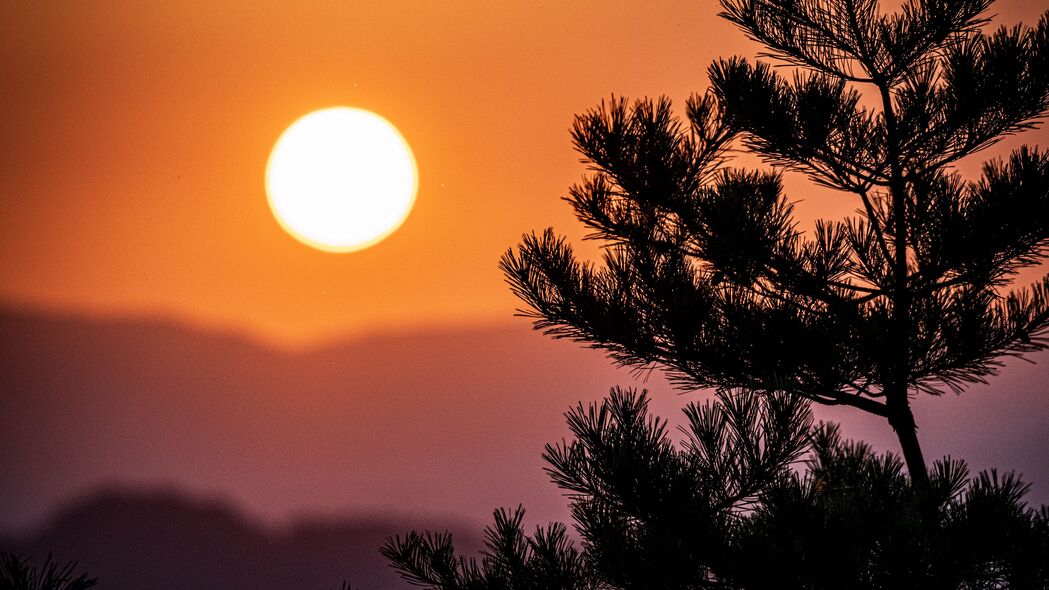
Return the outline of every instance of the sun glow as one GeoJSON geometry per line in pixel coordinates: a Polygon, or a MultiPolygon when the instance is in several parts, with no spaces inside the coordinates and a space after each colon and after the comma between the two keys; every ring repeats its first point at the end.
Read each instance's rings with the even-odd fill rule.
{"type": "Polygon", "coordinates": [[[366,248],[384,239],[404,222],[415,200],[418,182],[416,162],[409,146],[395,127],[384,118],[366,110],[344,107],[337,107],[315,111],[295,121],[278,139],[270,156],[266,172],[266,186],[270,207],[283,228],[301,242],[325,251],[346,252],[366,248]]]}

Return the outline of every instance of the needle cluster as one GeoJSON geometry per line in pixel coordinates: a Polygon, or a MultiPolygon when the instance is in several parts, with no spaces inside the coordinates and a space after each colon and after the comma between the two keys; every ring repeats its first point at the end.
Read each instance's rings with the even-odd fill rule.
{"type": "Polygon", "coordinates": [[[1049,153],[1022,146],[1003,159],[987,162],[978,178],[964,179],[956,163],[1008,135],[1032,128],[1049,110],[1049,12],[1034,26],[983,32],[990,0],[905,0],[898,12],[882,12],[874,0],[721,0],[722,15],[764,46],[771,62],[729,57],[709,66],[710,90],[687,101],[684,120],[674,116],[668,99],[611,100],[575,118],[571,136],[589,171],[565,198],[604,248],[601,264],[580,260],[569,243],[551,230],[529,235],[500,260],[506,277],[538,329],[606,351],[617,363],[640,370],[661,369],[683,389],[714,388],[715,400],[688,406],[681,444],[671,441],[664,421],[648,416],[646,394],[615,389],[603,403],[573,409],[566,415],[573,439],[546,447],[547,473],[568,496],[580,544],[578,549],[559,524],[526,535],[521,512],[498,512],[480,561],[457,555],[449,535],[416,534],[390,539],[383,552],[408,581],[435,589],[628,589],[1049,588],[1049,511],[1029,509],[1022,500],[1029,486],[1011,474],[970,474],[963,462],[948,458],[926,465],[910,406],[913,395],[958,391],[995,373],[1003,357],[1036,352],[1049,344],[1049,153]],[[849,406],[885,418],[898,435],[903,457],[876,454],[865,443],[844,441],[833,425],[810,423],[809,402],[849,406]],[[853,217],[818,221],[810,234],[800,231],[780,178],[784,170],[797,171],[857,204],[853,217]],[[740,146],[760,155],[770,168],[756,171],[728,167],[728,156],[740,146]],[[1043,275],[1025,287],[1016,283],[1023,269],[1043,275]]]}
{"type": "Polygon", "coordinates": [[[615,389],[604,402],[574,408],[566,414],[573,439],[547,447],[544,456],[551,479],[568,495],[580,545],[570,540],[563,525],[555,523],[526,534],[523,509],[496,512],[480,560],[457,554],[451,534],[415,533],[389,539],[381,551],[408,582],[435,590],[796,589],[907,589],[1049,588],[1049,509],[1029,509],[1022,500],[1029,486],[1011,474],[984,472],[971,477],[964,462],[948,458],[933,464],[929,480],[937,526],[928,528],[923,515],[925,493],[904,474],[902,461],[894,454],[876,455],[866,444],[843,440],[835,425],[812,424],[808,404],[786,394],[723,396],[701,405],[689,404],[680,444],[672,442],[665,422],[648,414],[646,393],[615,389]]]}
{"type": "Polygon", "coordinates": [[[1049,253],[1049,155],[1037,148],[1020,147],[1003,160],[987,162],[980,178],[963,180],[953,165],[1007,135],[1033,127],[1049,108],[1049,12],[1034,26],[981,32],[990,0],[908,0],[898,13],[881,13],[874,0],[722,0],[723,15],[767,48],[767,54],[795,72],[790,77],[768,63],[735,57],[716,61],[709,67],[710,91],[687,101],[684,122],[672,114],[669,100],[612,100],[576,118],[571,135],[590,172],[566,197],[578,217],[605,246],[603,265],[579,261],[570,244],[550,231],[529,235],[500,261],[509,282],[540,330],[606,350],[617,363],[642,369],[660,365],[682,387],[786,393],[821,403],[851,406],[886,418],[899,434],[910,472],[921,481],[925,469],[908,400],[917,393],[939,394],[993,376],[1003,357],[1044,349],[1049,328],[1049,274],[1027,286],[1014,285],[1018,270],[1042,264],[1049,253]],[[800,232],[780,179],[781,170],[795,170],[857,204],[854,217],[818,221],[812,233],[800,232]],[[728,151],[742,144],[773,167],[765,172],[725,167],[728,151]]]}

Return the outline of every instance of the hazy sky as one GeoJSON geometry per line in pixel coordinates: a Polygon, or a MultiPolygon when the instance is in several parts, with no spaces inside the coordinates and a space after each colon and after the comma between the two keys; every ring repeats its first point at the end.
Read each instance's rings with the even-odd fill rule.
{"type": "MultiPolygon", "coordinates": [[[[573,117],[612,95],[671,97],[680,108],[691,93],[705,90],[708,63],[720,56],[753,55],[758,47],[719,18],[715,0],[494,2],[477,0],[129,1],[65,2],[14,0],[0,11],[0,333],[0,442],[12,460],[0,463],[0,526],[26,523],[98,483],[172,482],[192,490],[227,494],[257,513],[276,518],[306,510],[403,510],[485,518],[491,508],[524,502],[539,519],[564,517],[564,501],[541,471],[541,445],[565,435],[561,413],[578,400],[598,399],[613,385],[638,385],[593,354],[528,333],[524,320],[505,330],[517,305],[496,266],[500,255],[526,232],[554,226],[578,243],[584,232],[560,197],[584,172],[568,136],[573,117]],[[264,170],[273,144],[288,125],[309,111],[339,105],[371,109],[396,125],[414,150],[420,174],[417,205],[398,232],[372,248],[346,255],[316,251],[286,234],[271,214],[264,190],[264,170]],[[395,331],[301,354],[282,345],[395,331]],[[252,346],[228,334],[232,328],[281,346],[252,346]]],[[[922,397],[915,404],[927,457],[964,456],[978,468],[1019,469],[1035,480],[1034,499],[1049,499],[1049,466],[1044,454],[1046,351],[1036,366],[1013,362],[999,379],[964,396],[922,397]]],[[[806,228],[817,216],[838,218],[857,209],[854,199],[815,190],[803,178],[788,176],[786,186],[806,228]]],[[[845,421],[847,435],[865,438],[881,449],[899,448],[885,421],[821,409],[823,417],[845,421]]],[[[996,23],[1035,22],[1046,0],[998,0],[996,23]]],[[[657,377],[658,411],[667,417],[702,394],[674,397],[657,377]]],[[[1049,132],[1043,129],[1006,140],[979,160],[1024,142],[1049,147],[1049,132]]],[[[968,175],[979,170],[977,159],[961,166],[968,175]]]]}
{"type": "Polygon", "coordinates": [[[4,101],[0,221],[4,244],[0,268],[2,296],[59,307],[171,312],[199,321],[239,325],[277,335],[301,337],[359,329],[509,318],[515,305],[495,268],[499,255],[525,231],[553,224],[572,230],[568,208],[558,199],[581,172],[566,133],[573,115],[612,93],[667,93],[681,98],[702,85],[704,65],[717,53],[737,49],[741,40],[713,21],[713,7],[692,1],[645,7],[633,2],[536,3],[352,1],[306,3],[293,9],[283,2],[208,2],[18,3],[2,26],[4,101]],[[263,187],[263,171],[272,144],[287,125],[310,110],[337,104],[375,110],[398,126],[415,151],[421,174],[417,206],[401,230],[381,245],[355,255],[333,255],[311,250],[286,236],[269,214],[263,187]]]}
{"type": "MultiPolygon", "coordinates": [[[[571,117],[614,93],[635,97],[667,94],[680,106],[686,96],[705,87],[705,67],[717,56],[754,52],[755,46],[718,18],[714,1],[444,2],[373,0],[289,3],[209,1],[182,2],[7,2],[0,24],[3,100],[0,154],[0,299],[64,310],[172,315],[197,323],[229,326],[280,339],[302,339],[430,324],[476,324],[508,319],[516,306],[495,266],[499,255],[525,232],[552,225],[576,238],[583,233],[560,198],[583,171],[569,143],[571,117]],[[262,177],[271,146],[288,124],[311,110],[336,105],[367,108],[393,121],[414,149],[420,171],[420,189],[415,209],[399,232],[369,251],[340,255],[314,251],[284,234],[269,212],[262,177]]],[[[856,205],[847,199],[823,200],[807,189],[792,191],[804,215],[849,213],[856,205]]],[[[1033,21],[1045,2],[1002,0],[995,7],[1004,22],[1033,21]]],[[[1045,132],[1026,140],[1045,144],[1045,132]]]]}

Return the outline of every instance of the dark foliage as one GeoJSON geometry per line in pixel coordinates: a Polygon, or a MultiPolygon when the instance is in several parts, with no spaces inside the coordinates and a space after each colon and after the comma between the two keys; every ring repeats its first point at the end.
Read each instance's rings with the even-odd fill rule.
{"type": "Polygon", "coordinates": [[[571,135],[590,172],[566,197],[579,218],[605,246],[603,264],[584,263],[553,230],[530,235],[500,265],[538,330],[604,350],[618,363],[640,370],[662,367],[682,389],[714,388],[715,402],[689,406],[683,444],[674,446],[662,421],[647,416],[646,395],[617,390],[603,403],[567,413],[574,439],[545,449],[550,478],[568,494],[582,549],[563,540],[551,556],[538,550],[546,537],[521,533],[520,516],[498,513],[489,548],[479,563],[456,555],[449,536],[414,534],[389,541],[384,553],[409,581],[433,588],[537,588],[535,571],[556,572],[544,588],[920,589],[1049,588],[1049,510],[1032,511],[1022,502],[1028,486],[1011,474],[981,473],[971,478],[964,463],[948,459],[926,465],[910,406],[912,395],[957,392],[994,374],[1003,356],[1031,353],[1049,345],[1049,274],[1025,288],[1014,284],[1019,270],[1042,264],[1049,255],[1049,154],[1026,146],[984,166],[982,178],[965,181],[953,168],[958,161],[1034,124],[1049,111],[1049,12],[1035,26],[982,32],[991,0],[904,0],[896,13],[880,11],[876,0],[721,0],[722,15],[767,48],[767,55],[795,72],[787,77],[771,63],[729,57],[709,66],[710,91],[687,101],[685,121],[675,118],[668,100],[612,100],[576,118],[571,135]],[[810,425],[808,402],[851,406],[886,419],[898,435],[903,456],[874,454],[864,443],[843,441],[834,425],[810,425]],[[856,215],[843,220],[820,220],[809,235],[799,231],[779,178],[782,170],[796,171],[856,202],[856,215]],[[772,171],[748,171],[724,167],[731,148],[741,145],[763,157],[772,171]]]}
{"type": "Polygon", "coordinates": [[[825,404],[848,405],[886,418],[898,433],[909,470],[920,484],[927,477],[909,400],[916,393],[955,392],[994,373],[1003,355],[1019,355],[1044,348],[1049,324],[1049,275],[1027,288],[1010,288],[1017,270],[1042,263],[1049,252],[1049,154],[1023,146],[1006,159],[987,163],[982,178],[965,182],[951,166],[1008,134],[1032,127],[1049,108],[1049,13],[1035,26],[980,32],[990,0],[907,0],[896,13],[881,13],[875,0],[722,0],[723,15],[796,72],[791,78],[765,62],[730,57],[710,65],[710,92],[687,101],[685,122],[674,117],[668,100],[614,100],[576,118],[572,139],[592,172],[566,197],[580,218],[606,246],[603,266],[582,262],[552,230],[529,236],[500,262],[514,291],[526,303],[538,329],[606,350],[616,362],[641,369],[661,364],[682,387],[786,393],[825,404]],[[844,220],[821,220],[807,236],[798,230],[777,172],[751,172],[721,167],[727,150],[738,143],[757,153],[776,169],[796,170],[856,201],[857,215],[844,220]],[[878,108],[865,107],[864,96],[877,99],[878,108]]]}
{"type": "Polygon", "coordinates": [[[663,422],[648,415],[646,395],[616,390],[601,404],[574,408],[567,416],[574,439],[546,449],[545,457],[552,480],[570,495],[573,517],[581,539],[581,551],[565,538],[563,525],[552,525],[528,538],[522,530],[522,509],[512,516],[498,510],[480,562],[456,554],[449,534],[414,534],[389,540],[382,551],[407,580],[432,589],[692,589],[696,588],[799,589],[1049,588],[1049,509],[1032,510],[1022,502],[1028,486],[1011,474],[981,473],[971,479],[964,462],[947,459],[934,463],[929,475],[936,506],[936,527],[923,526],[921,494],[904,472],[901,460],[893,454],[875,455],[866,444],[842,440],[835,425],[811,424],[807,405],[794,402],[795,397],[721,396],[713,403],[688,406],[682,445],[673,445],[663,422]]]}
{"type": "Polygon", "coordinates": [[[500,589],[541,590],[574,589],[587,590],[599,587],[579,552],[568,538],[564,524],[553,524],[544,529],[539,527],[530,537],[521,528],[525,510],[519,507],[512,515],[501,509],[494,512],[494,524],[485,530],[485,548],[480,561],[456,555],[450,533],[410,533],[403,539],[398,536],[388,540],[380,550],[409,583],[432,588],[463,590],[500,589]]]}
{"type": "Polygon", "coordinates": [[[38,568],[32,566],[30,560],[18,555],[0,553],[0,590],[85,590],[95,587],[97,581],[85,574],[81,574],[75,577],[73,573],[76,567],[76,563],[71,562],[59,567],[49,555],[43,564],[38,568]]]}

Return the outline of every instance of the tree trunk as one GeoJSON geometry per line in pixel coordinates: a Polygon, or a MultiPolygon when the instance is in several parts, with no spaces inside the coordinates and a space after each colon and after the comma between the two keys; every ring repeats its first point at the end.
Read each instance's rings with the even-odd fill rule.
{"type": "Polygon", "coordinates": [[[924,491],[928,490],[930,483],[927,468],[916,432],[917,427],[906,396],[906,392],[889,397],[888,419],[899,440],[908,472],[913,482],[924,491]],[[902,401],[892,402],[894,398],[898,400],[902,397],[902,401]]]}
{"type": "Polygon", "coordinates": [[[890,191],[892,199],[891,222],[894,240],[894,250],[891,262],[893,280],[891,292],[892,308],[892,338],[895,342],[889,382],[886,392],[887,417],[898,438],[912,483],[918,494],[919,509],[927,531],[935,529],[938,524],[938,505],[932,494],[930,479],[916,432],[917,428],[909,405],[908,388],[910,370],[911,326],[911,306],[912,296],[908,264],[908,237],[909,229],[907,215],[908,194],[900,145],[900,137],[893,105],[890,85],[884,81],[878,81],[886,128],[888,159],[890,171],[890,191]]]}
{"type": "Polygon", "coordinates": [[[919,440],[916,432],[917,428],[905,389],[888,397],[888,419],[898,438],[910,478],[917,494],[918,508],[925,531],[929,534],[934,534],[939,527],[939,505],[932,493],[931,483],[919,440]]]}

